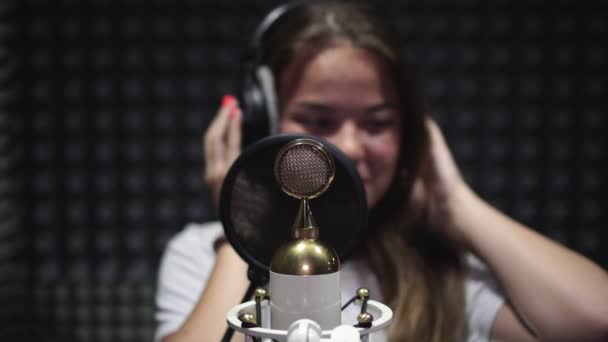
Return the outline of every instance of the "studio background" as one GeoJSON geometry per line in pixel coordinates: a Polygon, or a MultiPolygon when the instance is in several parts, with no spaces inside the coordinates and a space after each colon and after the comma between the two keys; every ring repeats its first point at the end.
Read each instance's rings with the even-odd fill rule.
{"type": "MultiPolygon", "coordinates": [[[[225,93],[237,93],[245,46],[257,23],[277,1],[119,0],[4,0],[0,8],[0,336],[29,341],[150,341],[154,330],[153,307],[157,267],[166,242],[188,222],[212,220],[216,217],[202,181],[201,137],[225,93]]],[[[606,94],[608,5],[605,1],[410,0],[379,3],[396,23],[405,48],[418,70],[432,113],[442,127],[462,172],[477,192],[510,215],[608,267],[608,244],[604,169],[599,165],[606,161],[606,94]]]]}

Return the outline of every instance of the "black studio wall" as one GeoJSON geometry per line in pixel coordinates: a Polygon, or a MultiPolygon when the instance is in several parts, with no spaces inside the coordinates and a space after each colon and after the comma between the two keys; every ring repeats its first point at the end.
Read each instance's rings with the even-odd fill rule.
{"type": "MultiPolygon", "coordinates": [[[[189,221],[207,221],[216,217],[202,182],[201,137],[224,93],[236,93],[244,48],[249,33],[276,1],[44,0],[12,1],[0,5],[0,187],[0,285],[11,291],[0,293],[11,313],[0,317],[13,335],[23,334],[32,340],[57,341],[150,341],[153,333],[153,302],[158,262],[167,240],[189,221]]],[[[476,191],[511,215],[607,266],[608,262],[605,211],[604,172],[600,165],[607,159],[604,138],[607,59],[607,5],[600,1],[525,1],[434,0],[379,2],[395,20],[408,53],[418,69],[433,115],[442,126],[461,169],[476,191]]]]}

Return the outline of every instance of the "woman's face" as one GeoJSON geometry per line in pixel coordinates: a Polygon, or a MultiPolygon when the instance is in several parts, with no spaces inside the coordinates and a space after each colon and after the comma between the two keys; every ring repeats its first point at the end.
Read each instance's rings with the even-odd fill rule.
{"type": "Polygon", "coordinates": [[[395,174],[399,157],[399,144],[401,140],[401,116],[398,105],[398,98],[387,64],[376,54],[364,49],[347,46],[335,46],[324,50],[310,58],[294,61],[286,69],[279,80],[280,88],[278,93],[282,111],[280,131],[290,133],[306,133],[323,138],[334,144],[353,161],[364,184],[369,208],[373,208],[377,204],[387,191],[395,174]]]}

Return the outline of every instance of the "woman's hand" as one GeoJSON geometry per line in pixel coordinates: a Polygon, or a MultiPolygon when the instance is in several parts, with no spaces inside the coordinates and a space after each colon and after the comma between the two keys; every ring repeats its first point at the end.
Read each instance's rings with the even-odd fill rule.
{"type": "Polygon", "coordinates": [[[454,221],[458,206],[466,205],[467,198],[471,198],[472,191],[464,180],[447,145],[440,129],[434,120],[429,118],[426,122],[429,138],[429,156],[422,173],[422,179],[415,186],[415,193],[425,199],[425,213],[432,228],[441,233],[446,235],[455,243],[461,246],[464,242],[462,234],[458,230],[458,226],[454,221]]]}
{"type": "Polygon", "coordinates": [[[222,100],[222,104],[216,115],[205,134],[203,139],[203,143],[205,166],[205,174],[204,179],[211,192],[214,203],[216,207],[218,206],[221,187],[224,179],[231,165],[240,153],[242,112],[235,97],[230,95],[225,95],[222,100]]]}

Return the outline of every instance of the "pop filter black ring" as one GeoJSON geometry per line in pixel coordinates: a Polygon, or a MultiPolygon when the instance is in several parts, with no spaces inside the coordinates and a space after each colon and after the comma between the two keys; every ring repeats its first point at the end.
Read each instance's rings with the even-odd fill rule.
{"type": "MultiPolygon", "coordinates": [[[[278,151],[281,147],[294,140],[302,138],[313,139],[323,144],[333,157],[337,169],[343,170],[352,186],[356,210],[347,214],[355,216],[353,222],[357,222],[344,237],[347,241],[338,248],[332,246],[339,256],[341,260],[345,260],[358,243],[358,240],[364,237],[368,218],[366,194],[361,180],[355,167],[350,159],[336,147],[328,142],[317,137],[303,134],[278,134],[262,139],[245,149],[232,165],[225,178],[221,189],[219,210],[221,220],[226,238],[241,258],[251,267],[268,275],[269,266],[254,255],[254,251],[249,250],[245,244],[239,238],[232,220],[231,205],[233,191],[237,177],[248,163],[254,162],[257,155],[270,148],[274,148],[278,151]]],[[[285,230],[289,228],[293,222],[286,222],[285,230]]],[[[321,240],[323,240],[323,227],[321,227],[321,240]]],[[[272,173],[272,164],[268,169],[272,173]]]]}

